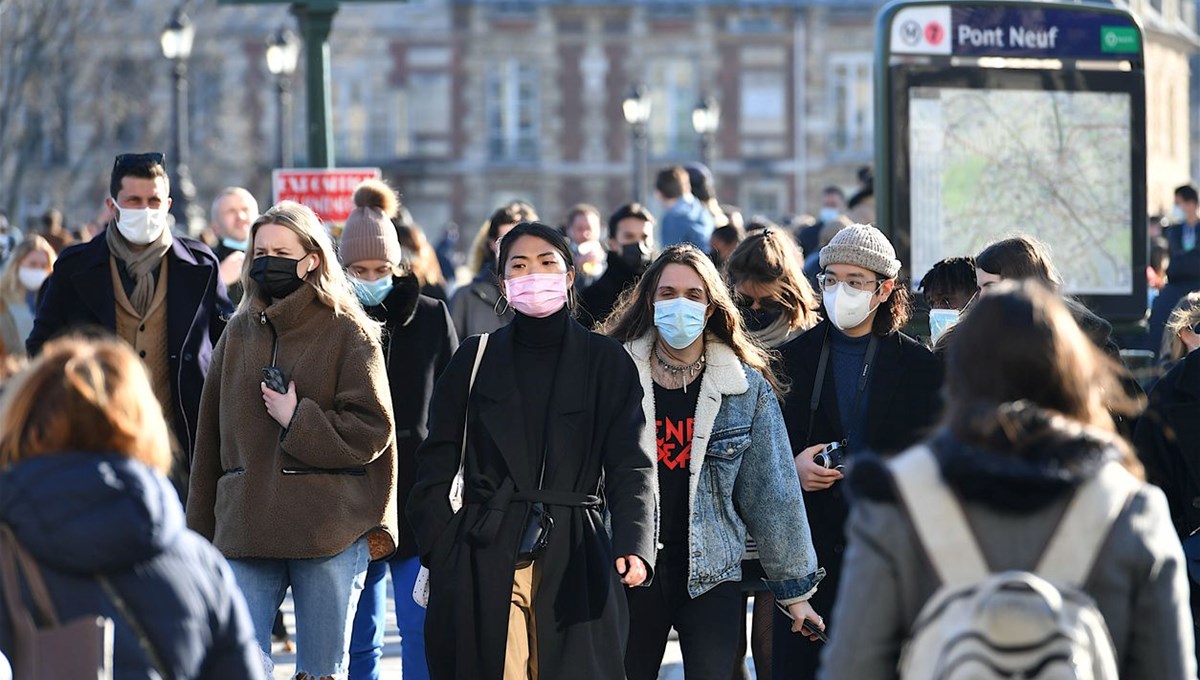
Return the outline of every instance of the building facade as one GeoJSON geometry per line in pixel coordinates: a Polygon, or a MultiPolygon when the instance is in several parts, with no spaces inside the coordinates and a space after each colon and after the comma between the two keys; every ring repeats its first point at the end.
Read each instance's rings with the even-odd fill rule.
{"type": "MultiPolygon", "coordinates": [[[[621,103],[634,84],[645,83],[651,99],[647,188],[657,168],[701,159],[701,140],[692,127],[692,109],[703,96],[717,100],[722,115],[709,154],[720,201],[777,219],[791,213],[815,212],[822,186],[854,188],[856,168],[874,162],[873,58],[876,0],[628,0],[620,3],[585,0],[411,0],[344,4],[336,16],[331,40],[334,156],[340,166],[380,166],[416,218],[434,237],[451,221],[470,233],[503,201],[520,198],[535,203],[545,222],[558,223],[575,202],[593,202],[604,214],[633,197],[634,145],[621,103]]],[[[157,28],[165,24],[173,6],[154,0],[105,0],[83,17],[59,58],[70,66],[32,83],[54,93],[23,113],[38,136],[14,183],[13,153],[0,162],[0,204],[21,224],[49,207],[62,207],[73,225],[93,218],[103,199],[113,154],[123,151],[171,148],[171,67],[159,50],[157,28]]],[[[266,37],[281,26],[295,24],[285,5],[218,6],[216,0],[195,0],[187,5],[197,33],[189,65],[191,170],[202,207],[226,184],[247,185],[266,205],[280,133],[294,139],[299,165],[305,157],[303,73],[296,74],[294,126],[279,130],[275,84],[265,64],[266,37]]],[[[1146,27],[1149,210],[1170,207],[1170,189],[1192,176],[1193,111],[1188,60],[1196,45],[1193,0],[1130,0],[1146,27]]],[[[45,0],[44,5],[78,6],[70,0],[45,0]]]]}

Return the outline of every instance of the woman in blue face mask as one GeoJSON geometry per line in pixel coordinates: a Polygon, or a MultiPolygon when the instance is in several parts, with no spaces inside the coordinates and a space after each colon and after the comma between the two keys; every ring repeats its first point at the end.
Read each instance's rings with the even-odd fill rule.
{"type": "Polygon", "coordinates": [[[783,389],[774,372],[767,351],[750,339],[740,315],[711,260],[691,244],[668,248],[646,271],[635,290],[612,313],[605,333],[624,343],[637,366],[644,394],[642,405],[647,425],[642,434],[645,446],[656,448],[660,549],[655,579],[649,588],[629,590],[630,632],[625,667],[629,680],[656,679],[670,628],[678,630],[687,678],[728,680],[736,660],[739,632],[745,621],[740,568],[748,530],[756,538],[767,585],[780,605],[794,620],[792,630],[806,635],[824,626],[808,602],[823,575],[817,563],[779,404],[783,389]]]}
{"type": "Polygon", "coordinates": [[[426,437],[429,405],[436,379],[457,349],[458,339],[444,302],[421,294],[422,284],[407,262],[413,253],[403,248],[391,218],[397,211],[400,202],[394,191],[383,182],[368,179],[354,193],[355,209],[345,222],[338,255],[367,314],[384,325],[382,343],[396,427],[398,540],[396,553],[389,560],[372,562],[368,567],[365,586],[359,600],[351,638],[349,680],[379,678],[386,620],[386,577],[390,568],[395,598],[397,624],[402,640],[402,659],[405,679],[424,680],[430,677],[425,658],[425,610],[410,597],[420,566],[413,532],[402,512],[415,479],[415,449],[426,437]]]}

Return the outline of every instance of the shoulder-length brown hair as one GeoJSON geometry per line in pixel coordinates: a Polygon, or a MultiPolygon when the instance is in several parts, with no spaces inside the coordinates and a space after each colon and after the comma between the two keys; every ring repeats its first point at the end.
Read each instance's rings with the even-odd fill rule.
{"type": "Polygon", "coordinates": [[[636,286],[624,293],[600,331],[624,344],[656,331],[654,323],[654,298],[663,270],[670,264],[688,265],[701,277],[713,312],[706,323],[705,331],[730,347],[743,362],[760,372],[781,399],[788,387],[776,373],[773,366],[776,355],[753,341],[744,328],[741,316],[711,259],[691,244],[678,244],[663,251],[644,273],[636,286]]]}
{"type": "Polygon", "coordinates": [[[779,288],[778,300],[789,319],[789,329],[809,329],[819,321],[819,304],[811,285],[803,272],[803,263],[799,250],[791,236],[776,228],[768,228],[748,234],[732,253],[726,265],[726,273],[731,287],[736,287],[740,283],[777,284],[779,288]]]}
{"type": "Polygon", "coordinates": [[[1028,235],[1018,235],[991,243],[975,257],[975,264],[978,269],[1006,280],[1035,280],[1055,291],[1061,290],[1063,281],[1053,264],[1048,247],[1040,241],[1028,235]]]}
{"type": "Polygon", "coordinates": [[[80,337],[66,337],[48,343],[28,367],[5,385],[4,397],[0,404],[0,469],[29,458],[66,451],[120,452],[166,474],[171,464],[170,440],[166,423],[142,362],[127,345],[115,339],[84,340],[80,337]]]}
{"type": "Polygon", "coordinates": [[[1002,405],[1024,402],[1111,441],[1127,457],[1126,466],[1140,470],[1126,444],[1115,433],[1112,413],[1134,413],[1138,406],[1125,396],[1115,364],[1088,339],[1058,295],[1038,281],[1006,282],[976,300],[970,310],[954,328],[954,338],[948,349],[944,388],[945,404],[944,425],[962,441],[981,443],[987,432],[1002,427],[995,416],[1002,405]]]}

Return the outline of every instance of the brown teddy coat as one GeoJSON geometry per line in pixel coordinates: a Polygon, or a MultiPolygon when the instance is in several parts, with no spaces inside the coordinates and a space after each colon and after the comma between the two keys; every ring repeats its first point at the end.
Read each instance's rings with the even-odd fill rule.
{"type": "Polygon", "coordinates": [[[316,297],[315,289],[307,284],[288,297],[268,306],[256,299],[249,310],[235,314],[216,347],[201,399],[198,434],[187,506],[188,526],[210,540],[227,558],[306,559],[337,555],[368,533],[374,559],[393,553],[397,540],[395,439],[391,400],[381,349],[351,318],[336,315],[316,297]],[[298,406],[286,431],[267,413],[260,388],[263,367],[272,365],[273,327],[279,338],[278,363],[287,381],[295,381],[298,406]]]}

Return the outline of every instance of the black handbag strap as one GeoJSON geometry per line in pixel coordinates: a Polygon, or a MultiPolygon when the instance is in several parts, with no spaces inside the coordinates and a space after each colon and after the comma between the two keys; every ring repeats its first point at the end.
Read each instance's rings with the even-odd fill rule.
{"type": "Polygon", "coordinates": [[[172,680],[173,676],[170,672],[161,655],[148,636],[140,621],[133,613],[110,580],[105,575],[97,574],[96,577],[108,597],[138,639],[139,645],[159,675],[165,680],[172,680]]]}
{"type": "MultiPolygon", "coordinates": [[[[805,439],[805,446],[812,445],[812,429],[815,422],[815,415],[819,407],[825,382],[831,348],[830,334],[832,330],[827,328],[818,362],[817,370],[810,402],[810,414],[805,439]]],[[[859,375],[853,407],[848,423],[853,427],[861,404],[861,398],[869,384],[874,358],[878,348],[878,337],[872,332],[866,351],[862,368],[859,375]]],[[[843,446],[849,438],[849,432],[844,432],[843,446]]]]}

